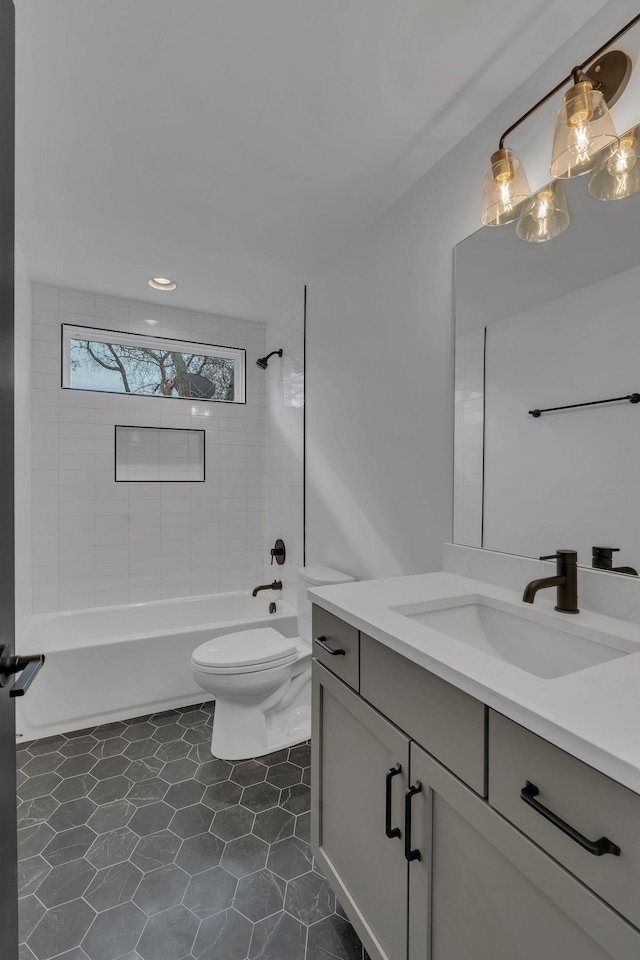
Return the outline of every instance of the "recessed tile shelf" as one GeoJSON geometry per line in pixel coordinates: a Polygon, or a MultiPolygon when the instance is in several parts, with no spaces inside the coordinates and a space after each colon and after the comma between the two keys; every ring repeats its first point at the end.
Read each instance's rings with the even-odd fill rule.
{"type": "Polygon", "coordinates": [[[115,425],[115,482],[151,482],[155,481],[170,482],[205,482],[205,430],[127,426],[115,425]]]}

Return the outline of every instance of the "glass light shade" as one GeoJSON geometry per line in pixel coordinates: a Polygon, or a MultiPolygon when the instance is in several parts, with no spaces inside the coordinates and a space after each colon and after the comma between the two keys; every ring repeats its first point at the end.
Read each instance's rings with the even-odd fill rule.
{"type": "Polygon", "coordinates": [[[596,164],[615,149],[618,143],[617,134],[605,100],[601,92],[594,89],[589,81],[579,82],[565,94],[564,102],[558,114],[552,154],[551,173],[554,178],[570,178],[580,176],[591,171],[596,164]]]}
{"type": "Polygon", "coordinates": [[[501,149],[492,155],[490,168],[486,171],[484,179],[482,215],[481,220],[485,226],[498,226],[512,222],[519,217],[522,206],[531,195],[531,190],[525,173],[519,161],[514,157],[509,149],[501,149]]]}
{"type": "Polygon", "coordinates": [[[617,147],[610,156],[606,156],[596,167],[591,177],[588,190],[591,196],[600,200],[609,200],[622,199],[631,196],[640,190],[640,148],[638,140],[638,128],[636,127],[621,136],[617,147]]]}
{"type": "Polygon", "coordinates": [[[525,206],[517,225],[516,230],[517,236],[529,242],[541,243],[555,238],[566,230],[570,222],[565,190],[560,182],[552,182],[536,193],[525,206]]]}

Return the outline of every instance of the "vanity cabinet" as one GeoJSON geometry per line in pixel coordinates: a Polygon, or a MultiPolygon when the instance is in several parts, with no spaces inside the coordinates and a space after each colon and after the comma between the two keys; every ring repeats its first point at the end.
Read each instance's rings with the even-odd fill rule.
{"type": "MultiPolygon", "coordinates": [[[[635,920],[634,905],[640,886],[635,865],[636,838],[626,848],[631,859],[617,874],[615,864],[604,863],[615,878],[613,888],[589,889],[571,857],[553,833],[538,832],[540,818],[520,798],[521,779],[529,769],[542,781],[548,758],[544,749],[542,761],[526,738],[540,739],[362,633],[359,638],[358,691],[316,661],[313,665],[312,797],[312,843],[317,860],[373,960],[541,960],[639,960],[640,931],[621,914],[635,920]]],[[[592,808],[600,803],[600,818],[609,812],[607,786],[613,782],[587,767],[598,779],[587,783],[592,808]]],[[[566,784],[579,784],[574,795],[580,796],[586,784],[574,780],[569,755],[540,740],[556,754],[554,772],[561,772],[566,758],[566,784]]],[[[618,836],[629,837],[635,823],[632,806],[625,808],[618,836]]],[[[591,857],[600,862],[622,858],[591,857]]],[[[564,806],[567,817],[577,812],[564,806]]],[[[640,798],[625,790],[637,804],[640,798]]]]}

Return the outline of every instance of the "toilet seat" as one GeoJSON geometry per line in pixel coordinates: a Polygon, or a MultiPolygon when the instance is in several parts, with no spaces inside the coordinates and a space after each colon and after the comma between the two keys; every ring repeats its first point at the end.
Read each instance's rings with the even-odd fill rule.
{"type": "Polygon", "coordinates": [[[298,649],[293,639],[286,638],[271,627],[229,633],[205,642],[194,650],[191,658],[192,666],[197,672],[211,674],[239,674],[266,670],[291,664],[298,658],[298,649]]]}

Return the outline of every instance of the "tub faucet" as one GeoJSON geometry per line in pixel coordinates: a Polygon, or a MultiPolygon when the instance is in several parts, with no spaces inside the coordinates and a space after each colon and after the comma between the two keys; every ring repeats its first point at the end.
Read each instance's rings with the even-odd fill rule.
{"type": "Polygon", "coordinates": [[[548,560],[555,559],[557,563],[557,572],[555,576],[533,580],[526,585],[523,596],[523,602],[533,603],[536,593],[541,589],[556,586],[557,590],[556,611],[573,614],[579,613],[577,602],[578,597],[577,588],[577,552],[572,550],[559,550],[553,555],[540,557],[539,560],[548,560]]]}
{"type": "Polygon", "coordinates": [[[271,584],[261,585],[258,586],[253,589],[252,594],[253,597],[257,596],[258,593],[263,590],[282,590],[282,582],[278,580],[274,580],[271,584]]]}

